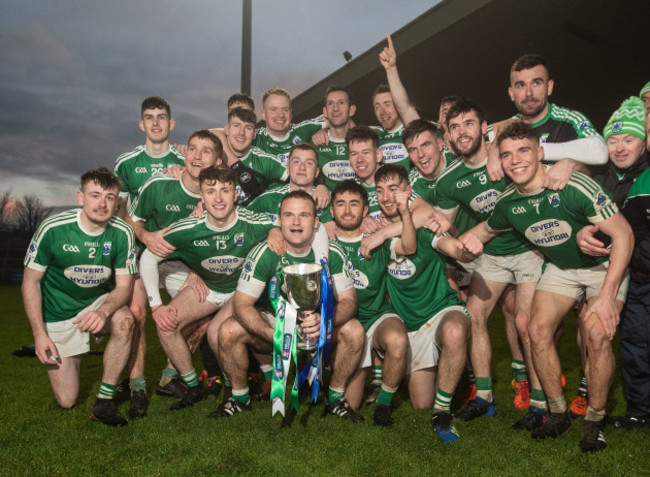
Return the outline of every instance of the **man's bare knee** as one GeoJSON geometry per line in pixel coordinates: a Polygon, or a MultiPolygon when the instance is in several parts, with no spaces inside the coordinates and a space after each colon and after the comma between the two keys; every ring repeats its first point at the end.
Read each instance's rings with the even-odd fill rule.
{"type": "Polygon", "coordinates": [[[338,341],[345,343],[349,348],[360,350],[364,344],[365,334],[363,327],[358,320],[350,320],[340,327],[337,334],[338,341]]]}
{"type": "Polygon", "coordinates": [[[118,310],[111,319],[111,336],[118,336],[124,338],[129,339],[133,338],[135,322],[133,315],[129,312],[118,310]]]}
{"type": "Polygon", "coordinates": [[[528,328],[528,332],[529,338],[533,346],[537,350],[542,349],[549,345],[553,340],[553,333],[547,325],[534,321],[530,321],[528,328]]]}

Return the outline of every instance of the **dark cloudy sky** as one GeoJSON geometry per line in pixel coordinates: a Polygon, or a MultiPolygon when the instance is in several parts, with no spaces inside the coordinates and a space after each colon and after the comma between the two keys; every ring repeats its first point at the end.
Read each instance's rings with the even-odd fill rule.
{"type": "MultiPolygon", "coordinates": [[[[177,125],[171,141],[184,143],[191,132],[199,128],[224,124],[227,97],[240,88],[241,30],[241,2],[236,0],[132,0],[3,0],[0,18],[0,192],[11,189],[15,197],[36,191],[47,205],[73,204],[78,178],[85,170],[102,165],[112,168],[116,157],[144,141],[138,125],[140,101],[149,95],[161,95],[170,102],[177,125]]],[[[253,39],[252,92],[257,104],[263,91],[274,86],[284,87],[294,96],[343,65],[342,51],[349,50],[355,57],[430,8],[437,0],[253,0],[253,39]]]]}

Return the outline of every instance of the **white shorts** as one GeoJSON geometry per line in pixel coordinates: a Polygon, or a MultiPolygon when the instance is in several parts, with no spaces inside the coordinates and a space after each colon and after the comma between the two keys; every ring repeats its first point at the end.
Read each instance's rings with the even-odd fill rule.
{"type": "MultiPolygon", "coordinates": [[[[600,291],[608,269],[609,261],[594,267],[574,269],[562,269],[551,263],[547,263],[544,272],[537,285],[536,289],[574,298],[579,303],[584,297],[588,300],[600,294],[600,291]]],[[[624,303],[626,296],[629,283],[629,274],[627,274],[622,281],[617,293],[617,300],[624,303]]]]}
{"type": "Polygon", "coordinates": [[[467,316],[469,321],[469,313],[465,307],[460,305],[455,305],[443,309],[431,318],[417,330],[408,333],[410,348],[410,354],[406,373],[409,374],[424,369],[431,368],[437,365],[439,358],[439,344],[435,342],[435,335],[441,321],[448,313],[456,311],[462,313],[467,316]]]}
{"type": "Polygon", "coordinates": [[[81,311],[75,316],[67,320],[56,322],[44,323],[45,329],[49,337],[54,343],[61,358],[70,357],[87,353],[90,349],[90,333],[80,331],[77,324],[72,323],[87,312],[97,310],[106,300],[108,293],[99,297],[92,303],[81,311]]]}
{"type": "Polygon", "coordinates": [[[485,254],[481,255],[476,261],[476,266],[474,274],[484,279],[500,283],[504,283],[517,284],[522,283],[537,282],[541,276],[544,259],[541,253],[535,249],[534,250],[515,255],[497,256],[485,254]]]}
{"type": "Polygon", "coordinates": [[[223,307],[226,301],[230,299],[234,296],[235,291],[228,293],[222,293],[210,290],[206,300],[207,301],[215,305],[219,308],[223,307]]]}
{"type": "Polygon", "coordinates": [[[179,288],[184,284],[190,272],[190,268],[183,262],[179,260],[170,260],[168,261],[164,261],[159,264],[159,288],[165,288],[172,299],[178,294],[179,288]]]}
{"type": "Polygon", "coordinates": [[[366,368],[372,366],[372,350],[374,349],[383,360],[383,354],[377,349],[372,347],[374,333],[380,324],[387,319],[392,318],[396,318],[401,320],[398,315],[392,312],[390,312],[382,315],[377,319],[365,333],[365,338],[364,349],[360,366],[360,368],[366,368]]]}

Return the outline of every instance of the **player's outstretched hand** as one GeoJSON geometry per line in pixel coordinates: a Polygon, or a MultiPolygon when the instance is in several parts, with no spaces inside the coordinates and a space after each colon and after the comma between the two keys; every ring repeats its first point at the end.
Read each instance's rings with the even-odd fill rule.
{"type": "Polygon", "coordinates": [[[608,256],[610,252],[605,246],[603,242],[595,238],[595,234],[599,231],[599,226],[597,225],[587,225],[580,230],[577,235],[577,243],[582,253],[593,256],[608,256]]]}
{"type": "Polygon", "coordinates": [[[380,62],[384,69],[388,69],[396,66],[396,54],[392,40],[391,35],[387,33],[387,46],[380,52],[379,57],[380,62]]]}
{"type": "Polygon", "coordinates": [[[85,332],[91,333],[95,334],[99,332],[104,328],[107,318],[106,313],[100,310],[93,310],[95,311],[90,311],[79,317],[77,320],[73,321],[73,324],[77,324],[80,331],[85,332]]]}
{"type": "Polygon", "coordinates": [[[171,305],[162,305],[155,308],[152,313],[153,318],[158,328],[163,331],[170,331],[175,330],[178,326],[177,310],[171,305]]]}

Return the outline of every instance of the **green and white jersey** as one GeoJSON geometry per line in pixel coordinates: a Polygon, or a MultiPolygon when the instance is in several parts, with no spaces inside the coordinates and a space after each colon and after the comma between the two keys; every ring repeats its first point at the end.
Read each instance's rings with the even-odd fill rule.
{"type": "Polygon", "coordinates": [[[137,274],[134,248],[135,242],[133,231],[122,219],[114,216],[100,233],[91,233],[83,229],[80,219],[81,209],[73,209],[47,218],[41,224],[32,239],[24,261],[25,267],[45,273],[41,284],[42,296],[42,311],[45,322],[56,322],[70,319],[101,296],[110,292],[114,284],[113,274],[137,274]]]}
{"type": "MultiPolygon", "coordinates": [[[[282,200],[291,190],[290,184],[286,184],[270,190],[259,196],[247,205],[247,209],[257,213],[265,213],[279,216],[280,210],[280,205],[282,200]]],[[[310,194],[314,193],[316,187],[312,187],[310,194]]],[[[320,210],[316,212],[318,216],[322,215],[320,210]]]]}
{"type": "Polygon", "coordinates": [[[374,322],[385,313],[394,312],[393,308],[388,298],[387,285],[387,266],[391,259],[390,241],[386,241],[382,246],[372,251],[371,259],[365,259],[360,253],[362,235],[354,239],[348,239],[341,237],[337,237],[336,242],[344,251],[350,263],[354,286],[356,290],[358,303],[358,318],[366,332],[374,322]]]}
{"type": "Polygon", "coordinates": [[[383,164],[395,164],[402,165],[407,171],[410,171],[412,167],[408,153],[402,141],[402,132],[405,126],[402,125],[394,131],[387,131],[379,126],[370,126],[379,135],[379,145],[383,153],[383,164]]]}
{"type": "MultiPolygon", "coordinates": [[[[273,184],[286,181],[288,177],[286,166],[286,161],[279,160],[275,155],[266,153],[261,148],[253,147],[247,154],[239,159],[244,165],[261,174],[264,178],[259,185],[259,190],[268,190],[273,184]]],[[[250,194],[244,191],[238,182],[237,187],[237,200],[238,204],[246,204],[251,198],[250,194]]],[[[245,180],[245,176],[240,176],[239,181],[245,180]]]]}
{"type": "Polygon", "coordinates": [[[183,261],[193,270],[200,275],[210,290],[226,294],[234,291],[246,257],[249,251],[255,246],[266,239],[269,231],[275,225],[275,221],[266,214],[256,214],[240,207],[236,207],[236,219],[228,226],[221,228],[216,227],[209,223],[206,212],[201,218],[191,217],[175,222],[163,238],[177,249],[166,258],[177,258],[183,261]]]}
{"type": "Polygon", "coordinates": [[[319,146],[315,146],[318,155],[320,174],[324,181],[327,188],[331,192],[338,183],[348,179],[354,179],[356,175],[349,162],[349,149],[346,142],[329,138],[329,145],[319,146]]]}
{"type": "Polygon", "coordinates": [[[295,145],[301,142],[309,142],[313,134],[317,132],[325,126],[325,120],[322,116],[317,118],[306,120],[297,124],[291,124],[289,131],[283,138],[273,138],[266,127],[259,128],[253,144],[268,154],[275,156],[278,161],[286,167],[290,152],[295,145]]]}
{"type": "Polygon", "coordinates": [[[123,197],[128,197],[128,205],[133,201],[140,187],[152,176],[157,173],[161,173],[164,169],[176,164],[184,166],[184,158],[172,145],[166,154],[158,156],[152,156],[147,153],[144,145],[140,145],[131,151],[121,155],[117,159],[114,169],[114,173],[119,177],[122,183],[122,190],[120,194],[123,197]]]}
{"type": "Polygon", "coordinates": [[[618,210],[609,193],[603,190],[597,182],[582,173],[574,172],[564,190],[556,191],[545,189],[526,195],[519,193],[513,185],[499,197],[493,213],[487,221],[488,229],[495,231],[514,230],[535,246],[547,259],[560,268],[566,269],[592,267],[607,261],[608,257],[595,257],[583,254],[577,245],[576,236],[579,230],[586,225],[598,223],[614,215],[618,210]]]}
{"type": "MultiPolygon", "coordinates": [[[[486,220],[492,212],[499,194],[505,190],[509,182],[504,178],[497,182],[490,181],[486,170],[487,158],[478,165],[469,165],[461,160],[456,160],[443,170],[436,181],[437,206],[443,213],[450,214],[462,206],[478,222],[486,220]]],[[[513,233],[505,233],[499,235],[486,244],[484,253],[496,256],[515,255],[531,250],[530,245],[520,237],[513,233]]]]}
{"type": "MultiPolygon", "coordinates": [[[[435,183],[436,179],[428,179],[422,176],[418,170],[417,167],[413,166],[409,173],[409,182],[413,190],[418,196],[423,198],[427,202],[432,205],[436,205],[435,183]]],[[[456,160],[456,158],[452,153],[443,151],[442,156],[442,160],[444,160],[444,166],[443,170],[456,160]]]]}
{"type": "Polygon", "coordinates": [[[447,281],[445,257],[435,249],[437,237],[425,227],[417,230],[417,253],[407,256],[394,256],[388,266],[388,292],[393,306],[397,313],[403,320],[408,332],[417,330],[432,317],[445,308],[455,305],[465,305],[458,299],[457,292],[450,287],[447,281]]]}
{"type": "Polygon", "coordinates": [[[161,230],[171,224],[192,214],[196,206],[200,201],[200,195],[187,190],[182,180],[176,180],[164,172],[153,176],[141,187],[129,210],[129,214],[134,221],[144,221],[145,229],[150,232],[161,230]]]}
{"type": "MultiPolygon", "coordinates": [[[[303,256],[294,255],[289,252],[280,257],[269,249],[265,242],[258,245],[250,251],[237,286],[237,290],[253,297],[259,297],[258,306],[268,311],[273,312],[268,299],[268,285],[273,276],[284,266],[300,263],[316,263],[315,255],[312,248],[303,256]]],[[[334,290],[337,294],[354,287],[350,271],[352,267],[340,246],[330,241],[328,263],[332,277],[334,290]]],[[[286,299],[286,290],[284,284],[279,287],[281,295],[286,299]]]]}

